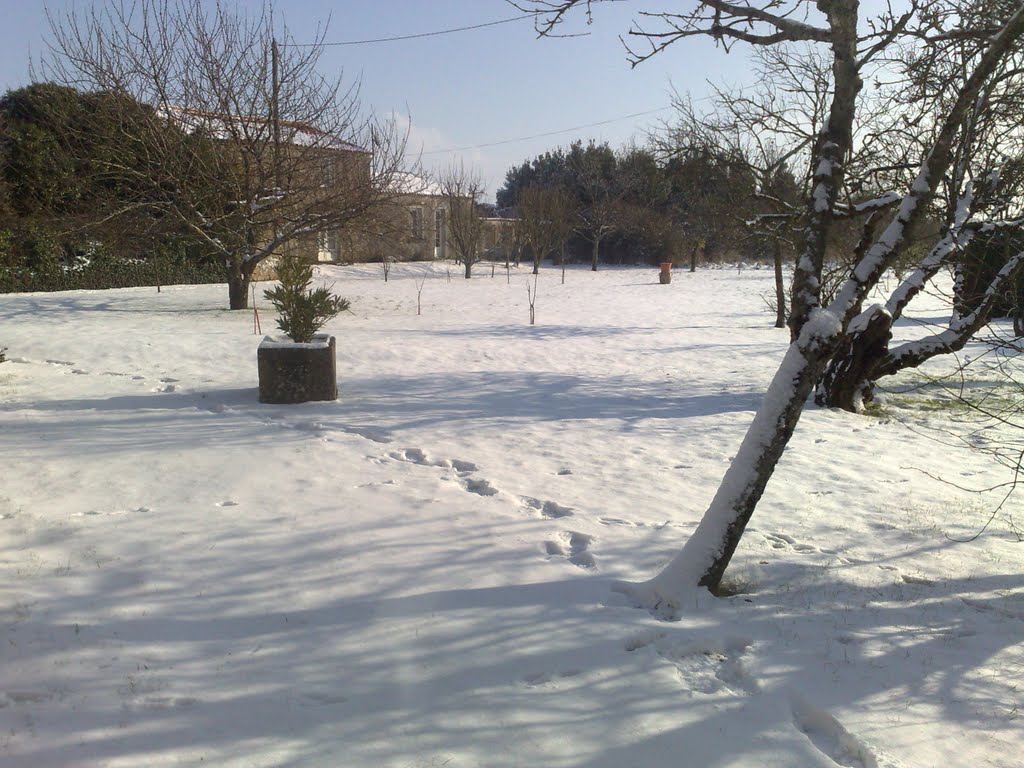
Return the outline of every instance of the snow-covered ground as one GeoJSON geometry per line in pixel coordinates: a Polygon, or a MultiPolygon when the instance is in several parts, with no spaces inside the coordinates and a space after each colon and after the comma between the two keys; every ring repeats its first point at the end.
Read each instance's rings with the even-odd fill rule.
{"type": "MultiPolygon", "coordinates": [[[[3,767],[98,766],[634,767],[1019,766],[1024,752],[1024,548],[1010,532],[1013,500],[978,538],[998,499],[932,480],[926,470],[962,486],[983,487],[1006,478],[985,455],[932,439],[959,412],[921,391],[890,398],[881,415],[865,417],[809,407],[729,571],[735,598],[699,598],[673,623],[628,606],[609,588],[612,580],[649,578],[685,541],[710,499],[784,350],[788,332],[774,329],[762,299],[773,283],[768,270],[703,270],[659,286],[655,269],[571,271],[564,287],[553,269],[541,272],[536,326],[529,326],[526,274],[447,278],[444,265],[397,265],[386,284],[378,267],[329,268],[321,274],[354,308],[327,326],[338,338],[340,400],[289,407],[258,404],[252,312],[227,312],[225,286],[0,296],[0,341],[10,358],[0,369],[0,758],[3,767]],[[423,280],[423,315],[416,316],[417,275],[423,280]]],[[[261,298],[263,330],[274,330],[269,308],[261,298]]]]}

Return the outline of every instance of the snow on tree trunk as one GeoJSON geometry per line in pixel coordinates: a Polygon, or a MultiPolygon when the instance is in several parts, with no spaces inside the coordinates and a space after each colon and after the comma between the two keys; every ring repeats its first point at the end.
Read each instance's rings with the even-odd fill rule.
{"type": "MultiPolygon", "coordinates": [[[[792,342],[741,445],[712,502],[690,540],[661,573],[645,584],[619,587],[639,604],[662,613],[675,613],[686,593],[699,586],[717,592],[728,564],[798,422],[807,399],[837,345],[851,306],[840,301],[836,312],[819,307],[821,275],[826,244],[833,220],[833,210],[845,172],[844,162],[851,146],[857,96],[862,86],[857,61],[857,1],[841,1],[828,6],[834,85],[828,117],[816,140],[811,161],[814,174],[802,255],[798,262],[793,284],[793,302],[790,320],[792,342]]],[[[878,276],[871,270],[860,283],[878,276]]]]}
{"type": "Polygon", "coordinates": [[[892,318],[882,305],[874,305],[862,314],[851,324],[836,353],[828,365],[818,385],[815,400],[818,405],[838,408],[852,412],[862,412],[865,403],[873,399],[873,371],[878,362],[886,355],[891,334],[892,318]]]}
{"type": "Polygon", "coordinates": [[[996,301],[1024,268],[1024,252],[1019,252],[1008,259],[969,314],[956,317],[945,330],[927,338],[903,344],[887,353],[875,366],[874,371],[877,377],[887,376],[909,367],[916,367],[934,356],[956,352],[962,349],[974,334],[984,326],[996,301]]]}
{"type": "Polygon", "coordinates": [[[888,345],[892,326],[912,299],[920,293],[950,255],[970,241],[971,231],[956,235],[955,230],[943,237],[921,263],[919,267],[898,286],[884,307],[874,306],[866,310],[851,323],[847,335],[822,377],[815,397],[817,404],[857,412],[861,411],[864,401],[871,401],[875,380],[892,375],[906,368],[916,367],[932,357],[959,351],[987,321],[993,306],[1024,266],[1024,254],[1018,253],[1010,257],[972,304],[962,304],[946,330],[924,339],[906,343],[891,351],[888,345]]]}
{"type": "Polygon", "coordinates": [[[674,615],[696,587],[705,587],[714,592],[718,589],[727,566],[778,462],[796,427],[806,401],[841,331],[840,320],[827,310],[816,310],[802,331],[799,339],[790,345],[740,446],[723,479],[715,496],[697,528],[681,550],[659,574],[649,581],[639,584],[618,584],[615,589],[632,598],[637,604],[663,615],[674,615]]]}
{"type": "MultiPolygon", "coordinates": [[[[632,597],[637,604],[667,615],[675,613],[699,586],[716,592],[746,526],[793,433],[809,395],[864,300],[906,244],[908,231],[925,217],[928,203],[949,167],[957,134],[987,81],[1018,44],[1024,31],[1024,4],[1019,5],[1000,31],[990,38],[974,69],[961,82],[947,113],[938,115],[938,131],[917,175],[882,235],[864,253],[827,309],[820,306],[824,256],[852,144],[858,95],[863,85],[858,57],[858,0],[830,0],[816,5],[827,18],[827,28],[812,27],[760,9],[726,3],[711,4],[729,19],[772,22],[780,39],[816,39],[829,45],[832,62],[832,89],[828,112],[811,151],[812,184],[804,230],[803,248],[794,273],[790,318],[791,344],[741,445],[703,519],[683,548],[658,575],[646,583],[617,585],[618,590],[632,597]]],[[[714,28],[699,31],[718,37],[725,28],[737,37],[770,46],[772,37],[738,32],[729,25],[719,26],[716,14],[714,28]]]]}

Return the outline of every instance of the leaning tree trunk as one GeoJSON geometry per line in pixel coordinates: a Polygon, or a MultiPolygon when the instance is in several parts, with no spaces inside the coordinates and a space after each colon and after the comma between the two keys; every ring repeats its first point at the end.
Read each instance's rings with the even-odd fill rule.
{"type": "Polygon", "coordinates": [[[683,590],[692,585],[706,588],[715,593],[720,589],[723,576],[750,519],[796,427],[808,397],[838,339],[840,328],[837,321],[815,323],[818,329],[827,329],[824,335],[818,330],[803,333],[790,346],[766,393],[761,405],[702,520],[682,549],[658,575],[643,584],[617,584],[616,590],[627,594],[638,604],[667,615],[674,614],[680,606],[683,590]]]}
{"type": "MultiPolygon", "coordinates": [[[[809,201],[803,253],[798,263],[793,286],[793,303],[790,318],[791,344],[757,412],[706,513],[685,546],[654,579],[639,585],[624,585],[620,588],[639,604],[668,614],[677,611],[685,594],[694,587],[704,587],[715,593],[720,587],[722,578],[750,519],[796,427],[810,393],[840,341],[854,296],[845,297],[833,310],[819,308],[819,286],[826,244],[832,223],[834,203],[842,184],[847,154],[852,142],[852,129],[857,97],[862,84],[857,63],[857,0],[837,0],[827,6],[832,38],[834,84],[829,114],[812,150],[813,195],[809,201]]],[[[877,279],[873,269],[861,278],[865,284],[877,279]]]]}
{"type": "MultiPolygon", "coordinates": [[[[751,516],[794,431],[807,398],[839,344],[857,309],[906,242],[907,233],[925,217],[935,181],[943,177],[952,158],[953,141],[982,87],[1011,48],[1024,36],[1024,8],[1019,9],[1001,33],[993,37],[979,64],[964,83],[914,181],[882,236],[864,254],[828,308],[820,308],[820,276],[835,203],[845,173],[844,162],[850,149],[857,96],[862,86],[857,58],[857,0],[832,0],[818,4],[828,17],[833,57],[833,89],[829,112],[811,154],[814,173],[802,254],[795,271],[790,319],[791,344],[707,512],[685,546],[655,578],[645,583],[616,587],[641,605],[661,612],[675,614],[697,585],[716,591],[751,516]]],[[[947,340],[937,338],[932,348],[947,340]]]]}

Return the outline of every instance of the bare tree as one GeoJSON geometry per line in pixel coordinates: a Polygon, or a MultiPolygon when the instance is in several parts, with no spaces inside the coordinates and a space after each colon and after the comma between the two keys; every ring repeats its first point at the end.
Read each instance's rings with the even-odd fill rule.
{"type": "Polygon", "coordinates": [[[746,233],[743,213],[751,210],[751,200],[754,190],[754,179],[748,171],[749,160],[737,138],[737,133],[711,115],[698,114],[689,97],[675,93],[672,99],[675,115],[649,136],[652,149],[663,165],[669,188],[666,209],[688,252],[691,272],[695,272],[698,262],[703,259],[706,250],[725,250],[740,246],[746,233]]]}
{"type": "Polygon", "coordinates": [[[416,288],[417,302],[417,316],[421,315],[422,311],[422,305],[421,301],[422,293],[426,278],[424,277],[414,278],[414,283],[416,288]]]}
{"type": "MultiPolygon", "coordinates": [[[[1024,141],[1019,130],[1024,100],[1024,53],[1011,49],[993,68],[958,128],[948,139],[951,161],[938,193],[932,201],[932,217],[941,225],[924,257],[912,263],[886,301],[865,308],[828,366],[816,391],[817,402],[857,412],[873,398],[874,382],[937,356],[958,351],[986,324],[992,312],[1024,269],[1024,242],[1019,235],[1024,218],[1020,164],[1024,154],[1024,141]],[[941,272],[952,269],[957,275],[957,293],[949,321],[942,328],[892,348],[889,344],[893,324],[941,272]],[[976,273],[969,289],[964,281],[978,252],[1000,250],[998,260],[985,275],[976,273]]],[[[941,135],[944,126],[936,120],[956,97],[960,73],[971,69],[985,41],[971,33],[972,28],[989,28],[1018,4],[991,4],[963,5],[956,15],[940,14],[941,33],[933,34],[929,45],[899,58],[907,77],[896,104],[907,102],[918,110],[917,123],[925,137],[941,135]]]]}
{"type": "Polygon", "coordinates": [[[379,120],[361,113],[358,84],[328,79],[317,70],[327,29],[321,29],[311,45],[299,45],[276,19],[272,2],[267,0],[257,16],[245,16],[217,2],[212,8],[201,0],[115,0],[91,11],[49,17],[52,42],[43,73],[74,88],[119,94],[150,109],[124,114],[123,140],[147,161],[121,165],[112,157],[105,172],[138,191],[114,216],[140,208],[174,219],[193,233],[224,265],[232,310],[247,307],[248,286],[256,267],[270,257],[325,246],[341,230],[393,196],[393,179],[404,161],[405,137],[391,120],[379,120]]]}
{"type": "Polygon", "coordinates": [[[534,281],[532,287],[527,281],[527,288],[530,324],[531,325],[535,325],[535,307],[537,295],[538,281],[539,272],[534,272],[534,281]]]}
{"type": "MultiPolygon", "coordinates": [[[[944,178],[957,161],[957,144],[967,120],[1024,37],[1024,2],[987,3],[955,0],[912,1],[903,15],[888,11],[870,21],[868,34],[859,33],[859,0],[831,0],[814,4],[793,0],[758,0],[750,3],[704,0],[679,13],[655,12],[644,14],[630,34],[646,48],[629,51],[636,64],[677,41],[696,36],[710,36],[727,49],[738,42],[762,47],[803,41],[815,43],[826,54],[832,76],[826,118],[818,128],[808,158],[809,194],[804,216],[801,248],[794,275],[789,323],[792,341],[756,415],[707,512],[689,540],[662,572],[646,583],[621,587],[639,604],[668,614],[677,612],[687,591],[698,586],[719,589],[725,570],[793,432],[816,382],[848,333],[882,274],[910,249],[913,231],[924,223],[944,178]],[[836,295],[825,305],[821,299],[821,280],[829,238],[846,198],[847,162],[852,153],[859,94],[879,58],[905,46],[922,50],[947,39],[971,43],[970,53],[944,82],[943,99],[935,102],[934,129],[925,133],[916,171],[895,198],[886,195],[857,203],[860,211],[889,210],[888,222],[877,237],[865,238],[865,245],[836,295]]],[[[551,33],[576,8],[591,13],[593,0],[536,0],[517,4],[543,13],[538,22],[540,34],[551,33]]]]}
{"type": "Polygon", "coordinates": [[[598,271],[601,244],[607,236],[617,231],[621,225],[624,191],[616,172],[616,156],[608,146],[592,144],[585,148],[578,144],[573,145],[568,156],[569,164],[573,171],[573,176],[579,186],[578,192],[581,202],[578,212],[581,222],[580,231],[590,238],[592,249],[592,271],[598,271]]]}
{"type": "Polygon", "coordinates": [[[518,267],[518,252],[521,247],[519,219],[514,216],[504,220],[499,227],[498,234],[498,240],[499,246],[505,257],[505,266],[507,282],[510,282],[511,266],[512,259],[514,253],[518,267]]]}
{"type": "MultiPolygon", "coordinates": [[[[739,250],[753,247],[760,257],[771,257],[775,271],[775,293],[766,303],[775,311],[776,328],[786,327],[788,295],[784,255],[796,249],[807,210],[804,200],[810,193],[813,177],[809,172],[810,153],[827,113],[832,76],[825,55],[803,45],[779,45],[768,48],[755,48],[752,59],[757,85],[740,88],[715,87],[708,108],[698,111],[689,97],[673,93],[674,116],[652,135],[652,143],[681,190],[675,193],[674,210],[679,224],[698,247],[715,239],[739,250]]],[[[840,288],[854,258],[859,235],[854,216],[844,216],[831,227],[822,274],[820,301],[827,304],[840,288]]],[[[877,141],[865,141],[862,134],[870,131],[883,134],[873,102],[858,96],[858,120],[847,162],[846,187],[861,194],[872,185],[864,170],[875,158],[877,141]]]]}
{"type": "Polygon", "coordinates": [[[451,165],[439,175],[438,184],[448,212],[447,225],[447,238],[458,259],[463,262],[465,279],[471,279],[473,265],[481,260],[484,226],[483,219],[478,209],[478,205],[485,191],[482,179],[477,171],[469,169],[460,163],[451,165]]]}
{"type": "Polygon", "coordinates": [[[572,196],[563,188],[546,186],[530,186],[521,191],[517,208],[518,219],[517,232],[522,244],[529,249],[533,260],[533,273],[537,275],[542,260],[557,250],[561,249],[572,234],[575,209],[572,196]]]}
{"type": "Polygon", "coordinates": [[[576,230],[577,222],[577,215],[576,202],[568,191],[562,188],[555,188],[547,201],[547,220],[551,238],[556,245],[559,256],[559,264],[561,271],[561,283],[565,284],[566,270],[566,253],[569,241],[576,230]]]}
{"type": "MultiPolygon", "coordinates": [[[[983,93],[984,107],[972,110],[954,143],[952,168],[929,203],[929,223],[919,226],[915,236],[921,242],[944,220],[943,232],[962,228],[958,241],[941,240],[925,269],[912,269],[887,306],[877,305],[856,323],[818,383],[817,402],[854,411],[871,399],[874,381],[938,355],[958,351],[982,325],[1016,272],[997,267],[967,301],[958,301],[958,314],[943,332],[888,350],[889,329],[920,289],[910,289],[911,283],[925,284],[944,265],[963,270],[976,231],[989,227],[1016,229],[1020,211],[1011,209],[1011,201],[1019,199],[1020,175],[1016,168],[997,184],[978,179],[967,192],[967,179],[1003,165],[1000,153],[1019,159],[1024,151],[1017,129],[1024,99],[1020,77],[1021,55],[1010,54],[983,93]],[[972,221],[955,222],[966,206],[972,221]]],[[[760,88],[741,90],[716,89],[713,111],[698,116],[689,100],[675,96],[677,120],[654,138],[666,156],[697,152],[731,157],[756,177],[761,210],[748,218],[755,240],[775,253],[777,326],[783,321],[782,245],[790,231],[800,229],[804,214],[780,186],[790,186],[783,172],[793,160],[804,159],[825,116],[832,76],[819,53],[789,46],[776,46],[755,52],[760,88]]],[[[972,46],[957,41],[900,56],[904,76],[858,96],[851,155],[847,159],[844,199],[837,203],[821,279],[819,302],[828,303],[874,239],[879,211],[895,205],[901,198],[891,187],[912,181],[907,177],[913,168],[907,146],[926,152],[927,138],[934,135],[935,114],[943,113],[944,83],[950,81],[950,72],[936,72],[956,60],[954,74],[969,66],[972,46]]],[[[803,179],[808,192],[812,177],[803,179]]]]}

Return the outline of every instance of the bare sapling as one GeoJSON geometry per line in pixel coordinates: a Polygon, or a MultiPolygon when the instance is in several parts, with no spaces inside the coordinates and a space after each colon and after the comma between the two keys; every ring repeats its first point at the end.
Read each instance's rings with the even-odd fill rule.
{"type": "Polygon", "coordinates": [[[256,286],[252,284],[252,294],[253,312],[254,316],[253,319],[254,335],[258,335],[262,333],[260,320],[258,313],[258,308],[256,304],[256,286]]]}
{"type": "Polygon", "coordinates": [[[425,282],[425,276],[415,280],[416,289],[417,295],[417,316],[421,316],[421,298],[422,292],[425,282]]]}
{"type": "Polygon", "coordinates": [[[535,273],[533,287],[527,282],[527,288],[529,307],[530,325],[535,325],[535,304],[537,296],[537,282],[538,276],[535,273]]]}
{"type": "Polygon", "coordinates": [[[482,248],[484,233],[484,225],[479,206],[479,202],[485,191],[481,175],[475,170],[459,163],[451,165],[439,175],[437,181],[447,214],[445,234],[449,246],[456,258],[456,263],[463,266],[465,279],[471,279],[473,265],[482,261],[482,248]]]}

